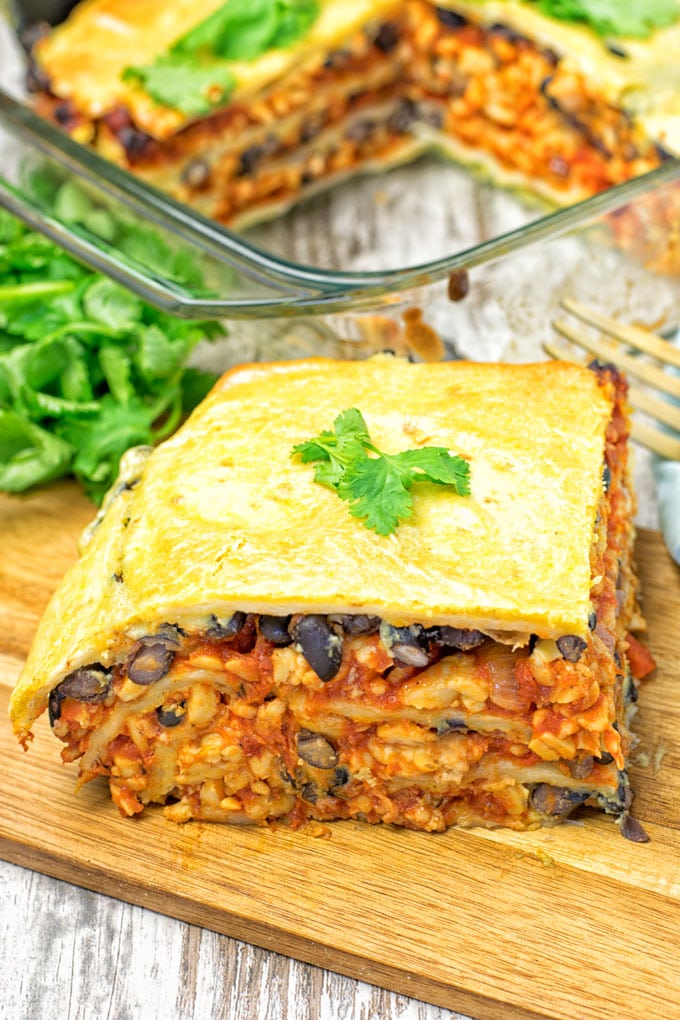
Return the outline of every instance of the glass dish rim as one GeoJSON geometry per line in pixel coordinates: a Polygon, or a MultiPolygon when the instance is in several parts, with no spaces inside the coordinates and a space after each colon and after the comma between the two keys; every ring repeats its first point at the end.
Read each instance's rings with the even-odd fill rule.
{"type": "Polygon", "coordinates": [[[109,197],[181,241],[265,286],[273,293],[260,297],[219,296],[210,298],[183,290],[170,280],[125,263],[91,234],[85,236],[64,222],[46,215],[26,192],[0,176],[0,205],[92,268],[111,277],[156,306],[181,317],[254,318],[326,314],[357,310],[396,300],[394,296],[436,282],[461,269],[469,269],[488,264],[548,238],[556,238],[680,178],[680,159],[669,157],[658,168],[571,205],[551,210],[520,226],[482,242],[425,263],[384,270],[340,271],[289,261],[264,250],[143,181],[73,139],[0,88],[0,126],[21,143],[52,160],[73,175],[106,193],[109,197]]]}

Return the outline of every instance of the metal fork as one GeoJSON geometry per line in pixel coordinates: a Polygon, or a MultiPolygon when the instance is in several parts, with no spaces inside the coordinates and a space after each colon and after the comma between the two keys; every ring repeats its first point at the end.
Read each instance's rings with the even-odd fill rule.
{"type": "MultiPolygon", "coordinates": [[[[564,299],[561,303],[562,308],[583,323],[598,330],[602,336],[597,337],[564,319],[556,319],[552,324],[555,330],[572,343],[585,350],[601,361],[611,363],[624,371],[626,375],[643,383],[644,387],[632,385],[629,391],[629,400],[632,407],[676,432],[677,436],[657,429],[634,418],[630,434],[642,445],[665,458],[680,461],[680,375],[667,372],[668,368],[680,371],[680,350],[659,336],[642,328],[612,319],[571,299],[564,299]],[[675,400],[676,404],[654,395],[654,390],[675,400]]],[[[578,357],[561,342],[545,341],[543,345],[546,352],[558,360],[580,361],[578,357]]]]}

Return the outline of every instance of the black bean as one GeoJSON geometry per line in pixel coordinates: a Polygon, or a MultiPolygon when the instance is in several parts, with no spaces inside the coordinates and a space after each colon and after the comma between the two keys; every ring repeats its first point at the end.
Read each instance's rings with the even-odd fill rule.
{"type": "Polygon", "coordinates": [[[54,726],[55,722],[60,718],[61,712],[61,705],[64,698],[57,687],[50,691],[48,702],[48,716],[50,725],[54,726]]]}
{"type": "Polygon", "coordinates": [[[588,623],[589,628],[592,632],[596,628],[598,620],[596,612],[592,611],[589,616],[588,623]]]}
{"type": "Polygon", "coordinates": [[[584,779],[591,774],[594,764],[594,759],[592,755],[585,755],[580,758],[575,759],[569,762],[568,765],[571,775],[577,779],[584,779]]]}
{"type": "Polygon", "coordinates": [[[223,619],[218,618],[216,615],[212,615],[206,630],[206,635],[212,639],[228,639],[233,637],[241,631],[245,625],[247,618],[247,614],[243,612],[237,611],[230,616],[223,619]]]}
{"type": "Polygon", "coordinates": [[[379,629],[381,621],[379,617],[362,614],[343,614],[339,615],[330,615],[328,618],[330,622],[339,624],[345,634],[354,635],[363,635],[373,633],[379,629]]]}
{"type": "Polygon", "coordinates": [[[58,688],[63,697],[68,697],[81,701],[92,703],[105,700],[110,690],[111,684],[111,674],[102,667],[97,665],[79,668],[62,681],[58,688]]]}
{"type": "Polygon", "coordinates": [[[300,795],[302,799],[309,803],[316,804],[321,792],[318,786],[313,783],[306,783],[301,787],[300,795]]]}
{"type": "Polygon", "coordinates": [[[454,731],[467,731],[468,728],[466,723],[460,718],[451,717],[441,721],[437,726],[436,729],[437,734],[441,736],[454,731]]]}
{"type": "Polygon", "coordinates": [[[607,48],[611,54],[622,59],[629,59],[629,53],[622,47],[619,44],[609,41],[605,44],[607,48]]]}
{"type": "Polygon", "coordinates": [[[468,23],[466,18],[463,16],[445,8],[435,7],[435,12],[438,19],[444,26],[451,28],[459,28],[463,27],[468,23]]]}
{"type": "Polygon", "coordinates": [[[78,668],[70,674],[55,688],[50,692],[48,703],[48,715],[51,726],[59,719],[61,714],[61,706],[64,699],[69,698],[86,703],[99,703],[105,700],[110,693],[112,677],[110,673],[98,664],[78,668]]]}
{"type": "Polygon", "coordinates": [[[168,673],[175,656],[175,652],[165,644],[159,642],[151,644],[142,644],[133,656],[128,666],[128,676],[130,680],[139,685],[145,686],[156,682],[168,673]]]}
{"type": "Polygon", "coordinates": [[[621,833],[626,839],[638,843],[645,843],[650,841],[650,838],[639,821],[631,816],[626,810],[621,817],[621,833]]]}
{"type": "Polygon", "coordinates": [[[380,638],[394,659],[404,664],[418,667],[427,666],[431,662],[430,649],[430,642],[422,626],[417,624],[406,627],[395,627],[383,621],[380,627],[380,638]]]}
{"type": "Polygon", "coordinates": [[[374,133],[377,126],[375,121],[368,118],[362,118],[351,123],[347,129],[345,134],[348,139],[359,144],[363,143],[369,140],[374,133]]]}
{"type": "Polygon", "coordinates": [[[310,666],[323,682],[328,682],[337,674],[342,662],[342,640],[331,628],[326,618],[319,615],[312,614],[300,617],[294,627],[294,638],[302,654],[310,666]]]}
{"type": "Polygon", "coordinates": [[[607,765],[613,763],[614,759],[612,755],[608,752],[602,752],[600,756],[596,760],[597,764],[607,765]]]}
{"type": "Polygon", "coordinates": [[[255,144],[245,149],[241,154],[238,167],[236,172],[237,176],[250,176],[255,172],[260,161],[265,154],[265,150],[263,146],[259,144],[255,144]]]}
{"type": "Polygon", "coordinates": [[[54,112],[55,119],[61,126],[67,126],[74,120],[77,115],[75,108],[70,101],[66,101],[55,107],[54,112]]]}
{"type": "Polygon", "coordinates": [[[399,26],[393,22],[386,22],[381,25],[376,34],[373,40],[373,45],[382,52],[387,53],[391,52],[396,46],[399,40],[399,26]]]}
{"type": "Polygon", "coordinates": [[[350,772],[346,767],[340,766],[335,769],[333,780],[331,787],[333,789],[344,786],[350,781],[350,772]]]}
{"type": "Polygon", "coordinates": [[[401,99],[387,118],[387,126],[389,130],[395,133],[403,133],[409,130],[414,121],[418,119],[419,109],[417,103],[409,99],[401,99]]]}
{"type": "Polygon", "coordinates": [[[591,795],[587,792],[570,790],[545,783],[541,783],[534,788],[531,794],[531,803],[539,812],[545,815],[558,816],[566,815],[576,806],[584,802],[591,795]]]}
{"type": "Polygon", "coordinates": [[[314,767],[322,769],[334,769],[338,763],[338,756],[331,743],[321,735],[308,730],[300,730],[296,737],[297,752],[300,758],[314,767]]]}
{"type": "Polygon", "coordinates": [[[168,728],[176,726],[182,722],[186,713],[186,706],[184,702],[171,704],[167,708],[161,705],[157,710],[157,717],[159,722],[163,727],[168,728]]]}
{"type": "Polygon", "coordinates": [[[473,629],[457,628],[446,626],[440,626],[427,629],[426,633],[438,646],[452,648],[463,651],[471,650],[480,646],[488,640],[482,632],[473,629]]]}
{"type": "Polygon", "coordinates": [[[125,150],[126,154],[129,158],[139,157],[143,156],[146,151],[153,143],[151,136],[136,128],[132,127],[123,127],[118,133],[118,140],[125,150]]]}
{"type": "Polygon", "coordinates": [[[608,492],[609,488],[611,484],[611,470],[608,464],[604,464],[602,476],[604,492],[608,492]]]}
{"type": "Polygon", "coordinates": [[[259,630],[261,635],[273,644],[280,647],[286,646],[291,644],[293,640],[289,632],[290,616],[284,616],[264,615],[259,617],[259,630]]]}
{"type": "Polygon", "coordinates": [[[526,42],[526,37],[521,34],[504,23],[495,23],[488,29],[489,35],[503,38],[513,43],[526,42]]]}
{"type": "Polygon", "coordinates": [[[575,635],[564,635],[557,639],[556,644],[561,654],[567,661],[574,662],[578,662],[587,646],[586,641],[575,635]]]}
{"type": "Polygon", "coordinates": [[[194,189],[199,189],[205,187],[209,181],[211,172],[210,165],[205,159],[197,158],[187,163],[182,171],[181,178],[182,183],[188,187],[194,189]]]}
{"type": "Polygon", "coordinates": [[[147,645],[156,644],[162,644],[174,648],[178,648],[182,645],[182,640],[186,635],[177,624],[163,623],[157,632],[143,637],[139,639],[142,643],[147,645]]]}

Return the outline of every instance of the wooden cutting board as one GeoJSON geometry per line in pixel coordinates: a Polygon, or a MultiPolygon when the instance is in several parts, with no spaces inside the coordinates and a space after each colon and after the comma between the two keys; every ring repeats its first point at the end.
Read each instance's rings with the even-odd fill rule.
{"type": "Polygon", "coordinates": [[[667,556],[657,533],[644,532],[639,536],[638,555],[652,647],[658,662],[658,676],[643,687],[637,720],[640,741],[631,778],[637,793],[634,810],[652,838],[645,846],[624,841],[612,820],[593,813],[563,827],[521,834],[477,830],[431,835],[347,822],[331,825],[329,833],[169,823],[153,808],[136,820],[123,820],[109,800],[105,784],[94,783],[77,795],[73,792],[74,767],[60,764],[59,747],[43,718],[28,754],[16,747],[6,716],[6,700],[49,594],[76,553],[76,538],[93,509],[70,485],[58,485],[29,497],[0,497],[0,755],[0,855],[7,860],[339,972],[481,1018],[563,1018],[567,1020],[670,1020],[680,1017],[680,572],[667,556]]]}

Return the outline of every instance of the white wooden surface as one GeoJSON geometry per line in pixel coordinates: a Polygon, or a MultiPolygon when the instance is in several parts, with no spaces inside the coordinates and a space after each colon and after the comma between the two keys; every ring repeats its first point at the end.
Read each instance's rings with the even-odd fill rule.
{"type": "MultiPolygon", "coordinates": [[[[459,1015],[352,980],[67,884],[0,861],[0,958],[3,962],[0,984],[0,1020],[296,1020],[451,1020],[459,1015]]],[[[321,203],[304,231],[296,218],[285,227],[275,226],[260,233],[281,251],[305,261],[343,261],[362,269],[397,263],[406,253],[412,263],[447,250],[448,231],[458,232],[488,216],[513,216],[512,206],[470,208],[463,197],[458,215],[443,219],[436,212],[428,217],[428,232],[422,229],[422,192],[410,214],[416,227],[410,252],[380,249],[378,219],[390,200],[388,185],[385,198],[374,204],[372,217],[353,216],[336,200],[321,203]]],[[[540,356],[537,337],[544,328],[547,306],[546,267],[535,254],[522,280],[511,274],[505,301],[485,302],[472,298],[457,321],[454,339],[467,357],[525,359],[540,356]],[[516,300],[520,284],[523,301],[516,300]]],[[[229,341],[204,356],[223,365],[249,356],[261,344],[262,328],[236,327],[229,341]]],[[[647,459],[641,457],[637,473],[641,504],[639,522],[655,527],[653,492],[647,459]]],[[[17,80],[17,60],[11,50],[9,36],[0,23],[0,80],[17,80]]],[[[446,335],[452,307],[440,301],[432,306],[433,323],[446,335]]],[[[431,186],[437,188],[440,171],[433,168],[431,186]]],[[[375,181],[360,186],[375,196],[375,181]]]]}

